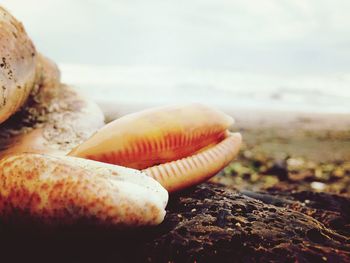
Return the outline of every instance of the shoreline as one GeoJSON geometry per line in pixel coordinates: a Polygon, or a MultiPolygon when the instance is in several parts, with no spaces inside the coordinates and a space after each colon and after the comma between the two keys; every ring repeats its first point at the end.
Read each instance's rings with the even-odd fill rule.
{"type": "MultiPolygon", "coordinates": [[[[258,109],[238,107],[227,107],[216,107],[232,116],[235,120],[235,126],[244,129],[269,128],[290,129],[292,124],[294,129],[298,129],[320,131],[324,131],[328,130],[333,131],[350,131],[350,113],[333,113],[311,112],[286,110],[258,109]]],[[[97,101],[97,104],[101,107],[108,121],[115,119],[124,115],[152,107],[160,106],[165,104],[137,103],[119,103],[104,101],[97,101]]],[[[208,104],[210,106],[214,105],[208,104]]]]}

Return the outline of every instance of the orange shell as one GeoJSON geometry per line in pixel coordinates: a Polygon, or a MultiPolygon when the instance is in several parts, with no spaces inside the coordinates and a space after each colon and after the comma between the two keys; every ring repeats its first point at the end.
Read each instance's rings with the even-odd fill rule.
{"type": "Polygon", "coordinates": [[[221,112],[205,106],[197,104],[157,108],[127,115],[108,124],[101,129],[89,139],[71,151],[69,155],[120,165],[137,169],[144,169],[154,165],[176,160],[189,156],[204,147],[211,144],[216,144],[224,138],[226,129],[233,124],[233,119],[229,116],[221,112]]]}
{"type": "Polygon", "coordinates": [[[241,144],[241,134],[229,134],[227,129],[233,124],[233,118],[221,112],[199,104],[192,104],[169,107],[157,108],[125,116],[112,122],[101,129],[89,139],[71,151],[68,155],[81,157],[143,170],[147,174],[159,181],[168,191],[173,192],[199,183],[213,176],[234,159],[238,152],[241,144]]]}
{"type": "Polygon", "coordinates": [[[154,166],[143,170],[143,172],[151,176],[159,182],[171,193],[202,182],[208,179],[217,173],[231,162],[235,158],[238,153],[242,139],[240,133],[234,133],[228,135],[225,139],[214,146],[186,158],[154,166]]]}

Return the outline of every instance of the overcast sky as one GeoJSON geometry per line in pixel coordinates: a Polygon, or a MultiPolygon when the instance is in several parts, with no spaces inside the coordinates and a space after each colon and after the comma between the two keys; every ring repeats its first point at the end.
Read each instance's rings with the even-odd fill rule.
{"type": "Polygon", "coordinates": [[[0,0],[2,4],[22,22],[39,50],[59,64],[63,74],[63,80],[78,87],[97,100],[108,99],[118,101],[165,103],[196,100],[201,102],[234,105],[238,104],[270,106],[276,104],[278,108],[288,107],[296,110],[302,105],[318,110],[350,111],[349,105],[350,93],[350,0],[178,0],[174,1],[164,0],[0,0]]]}
{"type": "Polygon", "coordinates": [[[58,62],[100,64],[174,66],[196,68],[225,69],[255,72],[286,72],[311,73],[348,72],[350,68],[350,21],[349,17],[350,1],[346,0],[266,0],[262,1],[232,0],[181,0],[173,1],[167,0],[151,1],[79,0],[0,0],[14,15],[24,22],[26,28],[40,50],[58,62]]]}

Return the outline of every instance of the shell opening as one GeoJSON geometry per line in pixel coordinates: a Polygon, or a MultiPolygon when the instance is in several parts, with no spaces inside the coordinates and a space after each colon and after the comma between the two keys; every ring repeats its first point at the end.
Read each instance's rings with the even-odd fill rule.
{"type": "Polygon", "coordinates": [[[147,174],[155,179],[163,185],[170,193],[196,184],[205,181],[217,173],[235,158],[239,150],[241,142],[241,135],[238,133],[227,133],[225,138],[218,143],[204,148],[198,151],[194,155],[177,160],[153,166],[143,170],[147,174]]]}

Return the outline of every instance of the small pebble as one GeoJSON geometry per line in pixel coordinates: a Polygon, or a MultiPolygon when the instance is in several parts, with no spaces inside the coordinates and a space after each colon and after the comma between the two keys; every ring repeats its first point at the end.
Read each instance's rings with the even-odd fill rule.
{"type": "Polygon", "coordinates": [[[304,160],[300,158],[291,158],[287,160],[287,163],[288,167],[293,168],[298,168],[303,166],[304,164],[304,160]]]}
{"type": "Polygon", "coordinates": [[[244,157],[249,159],[250,158],[254,157],[253,156],[253,153],[251,151],[247,150],[243,152],[244,157]]]}
{"type": "Polygon", "coordinates": [[[310,184],[311,188],[312,188],[317,191],[321,191],[324,190],[326,185],[324,183],[318,182],[313,182],[310,184]]]}

